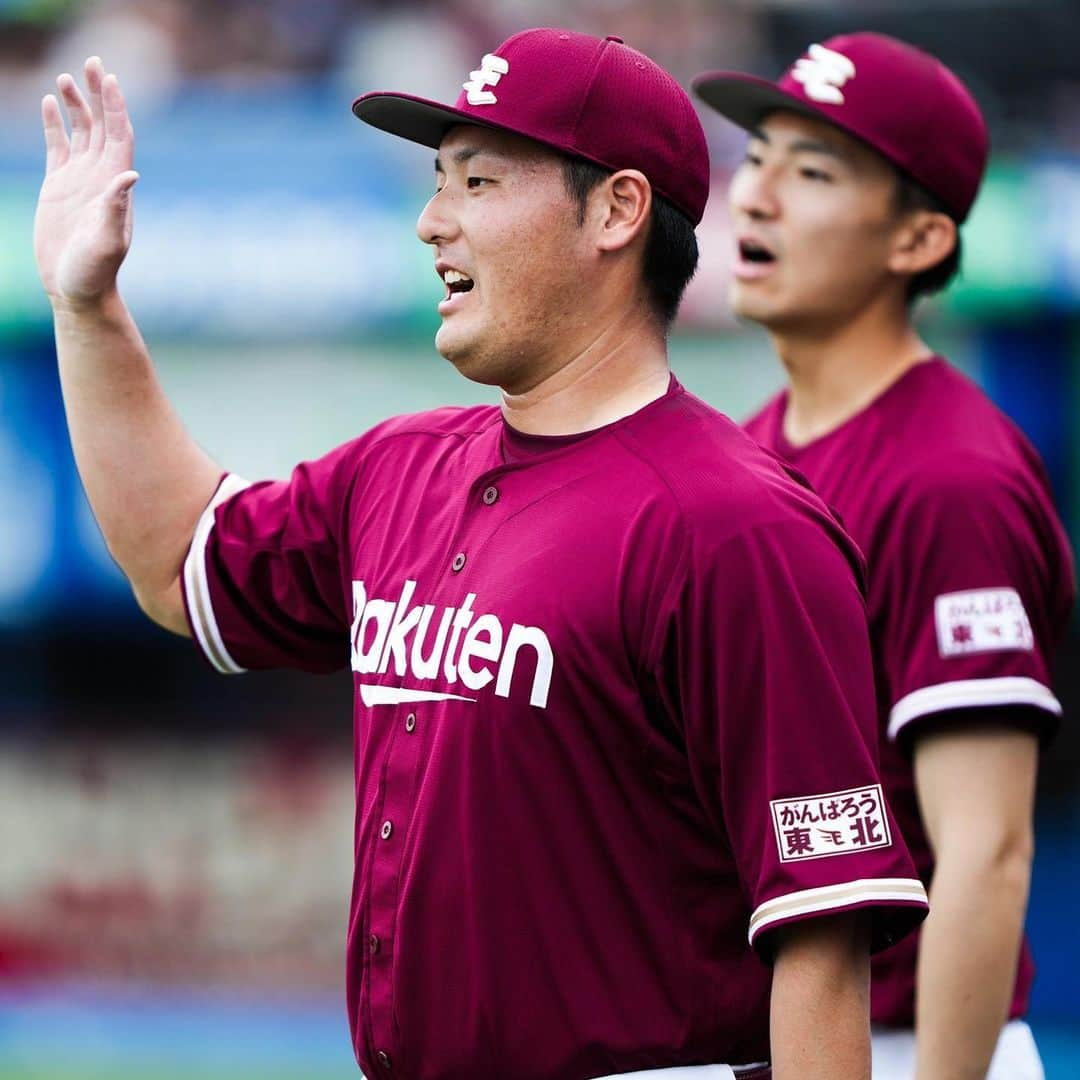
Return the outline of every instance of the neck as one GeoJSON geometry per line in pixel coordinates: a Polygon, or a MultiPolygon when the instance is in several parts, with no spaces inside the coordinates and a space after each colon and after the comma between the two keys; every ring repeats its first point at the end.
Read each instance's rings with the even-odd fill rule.
{"type": "Polygon", "coordinates": [[[790,389],[784,421],[784,437],[796,447],[822,437],[864,409],[914,365],[933,357],[933,351],[921,340],[908,318],[906,308],[887,317],[870,307],[837,327],[771,331],[773,345],[787,371],[790,389]]]}
{"type": "Polygon", "coordinates": [[[566,358],[534,385],[520,393],[502,389],[502,411],[505,420],[517,430],[527,434],[546,435],[577,434],[609,424],[635,412],[666,393],[670,379],[665,336],[652,318],[639,312],[627,318],[606,320],[601,330],[563,353],[566,358]]]}

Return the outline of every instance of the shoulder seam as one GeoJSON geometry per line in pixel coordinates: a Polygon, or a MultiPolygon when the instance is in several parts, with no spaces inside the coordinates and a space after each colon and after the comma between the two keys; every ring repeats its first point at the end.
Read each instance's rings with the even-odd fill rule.
{"type": "Polygon", "coordinates": [[[443,432],[421,427],[412,430],[388,432],[377,437],[370,445],[369,450],[390,440],[407,436],[426,436],[438,438],[453,438],[466,439],[484,433],[501,420],[501,415],[496,406],[482,406],[496,409],[495,415],[489,421],[476,428],[465,431],[449,431],[443,432]]]}

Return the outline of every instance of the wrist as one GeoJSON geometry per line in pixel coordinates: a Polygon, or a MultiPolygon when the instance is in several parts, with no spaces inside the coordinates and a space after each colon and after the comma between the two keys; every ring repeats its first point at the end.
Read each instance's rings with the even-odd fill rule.
{"type": "Polygon", "coordinates": [[[115,283],[109,288],[93,297],[75,298],[49,295],[54,319],[58,323],[75,321],[82,322],[91,321],[112,322],[117,320],[126,310],[115,283]]]}

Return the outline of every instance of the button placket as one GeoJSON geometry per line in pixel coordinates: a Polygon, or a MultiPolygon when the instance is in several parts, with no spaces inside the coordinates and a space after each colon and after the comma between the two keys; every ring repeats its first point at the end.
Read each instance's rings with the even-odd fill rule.
{"type": "Polygon", "coordinates": [[[397,942],[394,928],[398,910],[402,869],[412,817],[415,811],[415,778],[425,751],[425,741],[403,730],[411,715],[415,725],[416,707],[409,713],[400,713],[391,720],[394,730],[387,752],[380,804],[370,825],[373,847],[368,873],[369,891],[367,935],[356,944],[365,957],[368,974],[365,1003],[372,1056],[387,1072],[396,1064],[385,1065],[377,1055],[380,1050],[390,1060],[397,1050],[394,1016],[394,996],[391,978],[397,942]]]}

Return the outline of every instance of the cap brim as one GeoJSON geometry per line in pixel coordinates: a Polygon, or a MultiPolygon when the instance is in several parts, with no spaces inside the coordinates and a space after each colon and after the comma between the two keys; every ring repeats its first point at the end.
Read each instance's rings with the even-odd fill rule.
{"type": "Polygon", "coordinates": [[[483,121],[470,114],[447,105],[403,93],[378,91],[364,94],[353,102],[352,111],[357,118],[383,131],[432,148],[438,149],[448,129],[456,124],[462,123],[509,131],[514,130],[506,126],[483,121]]]}
{"type": "Polygon", "coordinates": [[[692,82],[693,91],[706,104],[745,130],[754,130],[767,112],[779,109],[790,110],[813,118],[831,120],[828,116],[805,101],[781,89],[775,84],[764,79],[743,73],[720,71],[697,76],[692,82]]]}

